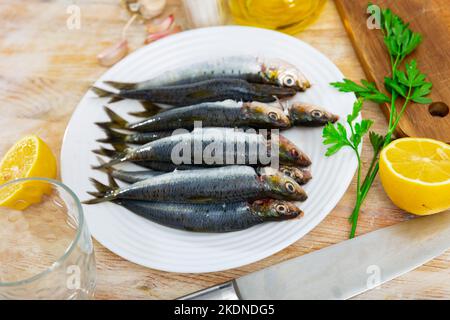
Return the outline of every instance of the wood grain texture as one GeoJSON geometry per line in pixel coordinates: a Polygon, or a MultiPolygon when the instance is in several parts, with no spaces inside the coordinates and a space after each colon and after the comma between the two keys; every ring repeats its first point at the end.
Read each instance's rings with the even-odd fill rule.
{"type": "MultiPolygon", "coordinates": [[[[127,19],[117,0],[79,0],[69,1],[17,0],[13,1],[0,1],[0,25],[2,29],[0,40],[0,125],[3,130],[0,142],[0,154],[4,153],[17,139],[26,134],[38,134],[49,144],[55,154],[59,154],[65,128],[75,107],[91,83],[107,70],[97,64],[95,55],[119,39],[121,30],[127,19]],[[70,30],[66,29],[67,6],[75,2],[81,9],[81,30],[70,30]]],[[[324,221],[307,235],[279,253],[255,263],[227,271],[203,274],[184,274],[163,272],[142,267],[126,261],[95,242],[98,277],[96,299],[172,299],[246,274],[294,257],[346,240],[350,228],[347,220],[355,200],[355,183],[354,181],[340,202],[324,221]]],[[[450,299],[450,250],[421,267],[380,287],[360,295],[355,299],[395,299],[406,298],[429,299],[433,298],[450,299]]],[[[298,37],[324,53],[340,68],[346,77],[357,80],[365,76],[340,19],[334,3],[330,0],[318,21],[298,37]]],[[[377,178],[362,211],[357,234],[362,234],[412,218],[390,203],[377,178]]],[[[368,103],[363,112],[364,116],[375,120],[374,128],[379,132],[386,130],[386,120],[376,104],[368,103]]],[[[133,49],[141,47],[145,34],[143,26],[135,23],[129,30],[130,42],[133,49]]],[[[178,1],[172,0],[168,9],[182,20],[182,14],[178,1]]],[[[370,144],[365,140],[363,155],[364,163],[370,162],[371,154],[370,144]]]]}
{"type": "MultiPolygon", "coordinates": [[[[406,21],[410,23],[411,29],[423,35],[424,41],[410,57],[418,60],[419,67],[433,84],[433,88],[430,97],[434,102],[441,102],[450,108],[450,41],[448,34],[450,27],[450,2],[446,0],[433,0],[429,1],[415,0],[402,0],[398,1],[388,0],[371,1],[382,8],[389,7],[406,21]]],[[[368,1],[364,0],[347,1],[343,0],[336,0],[336,4],[347,31],[353,43],[368,79],[375,82],[380,89],[384,89],[384,77],[391,74],[390,69],[389,57],[384,44],[382,35],[379,29],[371,29],[367,27],[368,14],[366,13],[368,1]]],[[[407,109],[398,126],[397,134],[401,136],[425,137],[437,139],[450,144],[450,113],[443,117],[430,115],[428,106],[412,103],[407,109]]],[[[389,108],[386,103],[382,108],[387,118],[389,118],[389,108]]],[[[397,109],[401,109],[403,102],[398,98],[397,109]]]]}

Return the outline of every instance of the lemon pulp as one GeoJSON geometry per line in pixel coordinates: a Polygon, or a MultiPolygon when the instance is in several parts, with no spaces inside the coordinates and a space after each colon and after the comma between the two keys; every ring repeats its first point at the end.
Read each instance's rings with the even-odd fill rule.
{"type": "MultiPolygon", "coordinates": [[[[38,137],[31,135],[23,138],[16,143],[4,156],[0,163],[0,185],[15,179],[31,177],[37,177],[56,178],[56,160],[48,145],[38,137]]],[[[0,189],[0,206],[3,206],[18,210],[22,210],[34,203],[39,202],[43,194],[50,191],[50,186],[44,182],[35,181],[18,184],[14,184],[0,189]]]]}
{"type": "Polygon", "coordinates": [[[392,201],[399,207],[411,213],[423,215],[444,211],[450,208],[450,146],[442,142],[430,139],[418,138],[403,138],[395,141],[384,148],[380,156],[380,176],[384,189],[392,201]]]}

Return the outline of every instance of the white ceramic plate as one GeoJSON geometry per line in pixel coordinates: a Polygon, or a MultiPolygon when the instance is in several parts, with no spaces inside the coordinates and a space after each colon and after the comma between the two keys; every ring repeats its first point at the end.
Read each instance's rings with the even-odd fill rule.
{"type": "MultiPolygon", "coordinates": [[[[305,211],[305,216],[298,220],[262,224],[243,231],[219,234],[205,234],[177,230],[165,227],[144,219],[115,204],[109,203],[83,206],[90,231],[101,244],[125,259],[150,268],[174,272],[211,272],[237,267],[254,262],[276,253],[301,238],[319,223],[335,206],[346,190],[354,174],[357,164],[352,152],[344,149],[333,157],[326,158],[321,136],[321,128],[295,128],[284,132],[285,136],[301,147],[312,159],[313,180],[305,186],[310,199],[298,205],[305,211]]],[[[351,110],[355,97],[351,94],[343,94],[329,86],[329,82],[341,80],[343,76],[336,66],[321,53],[298,39],[276,32],[255,28],[226,26],[193,30],[174,35],[137,50],[105,73],[98,81],[113,79],[132,82],[141,81],[158,75],[166,70],[217,57],[230,55],[249,54],[271,58],[281,58],[299,67],[312,83],[312,88],[297,95],[294,99],[321,105],[344,118],[351,110]]],[[[100,146],[95,140],[104,135],[93,122],[107,120],[102,107],[106,100],[97,98],[92,92],[87,92],[76,109],[66,130],[61,153],[61,172],[63,181],[83,200],[89,197],[85,192],[93,189],[87,177],[94,177],[106,182],[105,174],[91,169],[91,165],[99,163],[92,151],[100,146]]],[[[113,109],[124,116],[128,110],[141,110],[136,102],[123,101],[113,105],[113,109]]],[[[134,165],[124,165],[130,168],[134,165]]]]}

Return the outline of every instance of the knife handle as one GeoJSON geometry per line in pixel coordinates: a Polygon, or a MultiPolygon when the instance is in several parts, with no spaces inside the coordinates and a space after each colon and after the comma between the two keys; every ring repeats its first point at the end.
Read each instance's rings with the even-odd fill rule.
{"type": "Polygon", "coordinates": [[[241,300],[236,286],[235,281],[232,281],[221,284],[202,290],[193,293],[179,298],[176,300],[241,300]]]}

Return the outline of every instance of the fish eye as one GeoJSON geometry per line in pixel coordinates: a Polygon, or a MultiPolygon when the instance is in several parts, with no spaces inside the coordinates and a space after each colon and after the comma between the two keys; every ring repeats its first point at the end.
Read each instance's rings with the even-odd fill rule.
{"type": "Polygon", "coordinates": [[[281,204],[280,204],[276,206],[276,211],[280,213],[286,213],[287,209],[287,207],[285,205],[281,204]]]}
{"type": "Polygon", "coordinates": [[[295,81],[293,77],[291,76],[287,76],[283,79],[283,83],[285,86],[289,86],[289,87],[294,85],[295,81]]]}
{"type": "Polygon", "coordinates": [[[311,113],[311,115],[315,118],[319,118],[323,116],[323,112],[319,110],[313,110],[311,113]]]}
{"type": "Polygon", "coordinates": [[[287,169],[283,169],[282,172],[284,174],[290,177],[293,177],[293,172],[291,170],[287,169]]]}
{"type": "Polygon", "coordinates": [[[291,182],[287,182],[285,185],[286,189],[291,193],[294,193],[295,192],[295,188],[293,184],[291,182]]]}
{"type": "Polygon", "coordinates": [[[290,152],[292,156],[297,157],[299,156],[299,154],[297,150],[296,149],[292,149],[290,152]]]}
{"type": "Polygon", "coordinates": [[[279,118],[278,114],[274,112],[269,112],[268,115],[270,119],[274,120],[278,120],[279,118]]]}

